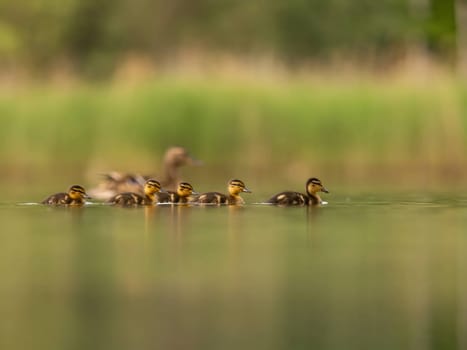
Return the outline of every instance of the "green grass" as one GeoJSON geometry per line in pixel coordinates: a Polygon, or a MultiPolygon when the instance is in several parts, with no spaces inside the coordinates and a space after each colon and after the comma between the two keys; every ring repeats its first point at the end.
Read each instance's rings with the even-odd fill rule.
{"type": "Polygon", "coordinates": [[[64,177],[72,173],[81,178],[92,172],[111,169],[133,169],[143,171],[158,169],[162,153],[170,145],[184,145],[207,163],[204,172],[226,176],[232,173],[258,177],[269,176],[299,184],[311,173],[335,179],[360,182],[397,177],[411,182],[448,176],[454,181],[464,175],[465,161],[463,155],[466,149],[467,89],[452,79],[427,85],[397,81],[366,80],[362,81],[324,81],[230,82],[221,79],[191,80],[162,78],[135,86],[115,84],[101,85],[81,85],[66,89],[54,85],[31,87],[11,92],[0,97],[0,112],[2,123],[0,130],[0,158],[8,174],[16,175],[30,168],[40,175],[64,177]]]}

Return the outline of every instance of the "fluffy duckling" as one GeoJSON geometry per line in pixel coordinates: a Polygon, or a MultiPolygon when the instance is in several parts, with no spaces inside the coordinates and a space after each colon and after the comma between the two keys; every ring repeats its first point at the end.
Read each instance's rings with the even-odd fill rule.
{"type": "MultiPolygon", "coordinates": [[[[103,175],[104,179],[96,188],[89,190],[93,197],[103,200],[107,200],[119,193],[126,192],[134,192],[138,194],[143,194],[143,188],[145,181],[150,177],[137,174],[128,174],[117,172],[111,172],[103,175]]],[[[180,180],[180,167],[187,165],[199,165],[201,162],[193,158],[185,148],[181,147],[171,147],[166,152],[163,159],[162,174],[160,184],[166,189],[175,190],[177,185],[180,180]]]]}
{"type": "Polygon", "coordinates": [[[279,193],[270,198],[267,202],[268,203],[287,206],[290,205],[318,205],[322,203],[320,196],[316,193],[320,192],[329,193],[329,191],[324,187],[319,179],[315,178],[310,178],[306,184],[306,195],[298,192],[287,191],[279,193]]]}
{"type": "Polygon", "coordinates": [[[144,189],[144,196],[137,193],[132,192],[128,192],[120,193],[111,198],[108,202],[112,204],[116,204],[124,206],[147,205],[151,205],[158,202],[158,194],[162,191],[160,182],[154,179],[150,179],[145,182],[144,189]]]}
{"type": "Polygon", "coordinates": [[[212,192],[204,193],[198,196],[193,202],[201,204],[220,204],[237,205],[245,203],[243,199],[239,194],[242,192],[251,193],[251,192],[245,185],[241,180],[235,179],[229,181],[228,186],[228,195],[223,194],[218,192],[212,192]]]}
{"type": "Polygon", "coordinates": [[[79,185],[74,185],[69,188],[67,193],[63,192],[54,194],[51,195],[41,202],[42,204],[51,205],[81,205],[85,204],[86,199],[90,198],[83,187],[79,185]]]}
{"type": "Polygon", "coordinates": [[[186,182],[180,182],[177,187],[177,191],[168,191],[159,195],[159,203],[188,203],[190,196],[199,194],[193,189],[192,185],[186,182]]]}

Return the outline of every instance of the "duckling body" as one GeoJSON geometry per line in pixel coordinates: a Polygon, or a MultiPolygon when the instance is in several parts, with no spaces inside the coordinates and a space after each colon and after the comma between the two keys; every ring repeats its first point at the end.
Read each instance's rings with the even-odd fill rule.
{"type": "Polygon", "coordinates": [[[245,203],[243,199],[240,195],[241,192],[251,193],[250,189],[247,189],[244,183],[241,180],[235,179],[228,182],[228,195],[218,192],[210,192],[204,193],[199,196],[193,201],[200,204],[211,204],[222,205],[220,204],[229,205],[240,205],[245,203]]]}
{"type": "Polygon", "coordinates": [[[57,205],[55,206],[62,205],[79,206],[85,204],[86,199],[90,198],[83,187],[79,185],[74,185],[69,188],[68,192],[62,192],[51,195],[45,199],[40,203],[50,205],[57,205]]]}
{"type": "Polygon", "coordinates": [[[159,203],[188,203],[190,196],[199,194],[193,190],[192,185],[186,182],[182,182],[178,184],[177,191],[168,191],[159,195],[159,203]]]}
{"type": "Polygon", "coordinates": [[[268,200],[267,203],[286,206],[303,205],[318,205],[322,203],[320,196],[316,193],[320,192],[329,193],[329,191],[324,187],[319,179],[315,178],[310,178],[306,184],[306,194],[298,193],[300,192],[286,191],[282,192],[275,195],[268,200]]]}
{"type": "Polygon", "coordinates": [[[125,193],[120,193],[110,199],[109,202],[110,203],[123,206],[130,206],[149,205],[153,204],[153,201],[149,198],[136,193],[130,192],[123,192],[125,193]]]}
{"type": "Polygon", "coordinates": [[[150,179],[145,182],[144,189],[144,195],[132,192],[126,192],[120,193],[114,196],[108,200],[109,203],[119,205],[128,206],[151,205],[157,203],[158,199],[157,195],[161,190],[161,185],[159,181],[152,179],[150,179]]]}
{"type": "MultiPolygon", "coordinates": [[[[142,195],[144,194],[143,189],[144,183],[150,177],[137,174],[129,174],[118,172],[111,172],[103,175],[105,179],[95,188],[90,191],[93,197],[103,200],[107,200],[123,192],[131,192],[142,195]]],[[[187,150],[182,147],[171,147],[166,151],[163,162],[162,173],[160,184],[166,189],[175,190],[180,177],[180,168],[185,165],[198,165],[200,162],[191,157],[187,150]]]]}
{"type": "Polygon", "coordinates": [[[228,195],[218,192],[208,192],[200,195],[197,200],[197,203],[204,204],[219,204],[217,205],[224,204],[244,204],[244,200],[239,196],[232,196],[228,195]]]}

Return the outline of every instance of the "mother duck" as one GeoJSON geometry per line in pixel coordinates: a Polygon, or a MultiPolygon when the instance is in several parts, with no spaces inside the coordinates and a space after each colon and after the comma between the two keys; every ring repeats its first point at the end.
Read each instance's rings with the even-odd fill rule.
{"type": "MultiPolygon", "coordinates": [[[[119,193],[128,192],[142,193],[145,182],[151,177],[140,175],[142,174],[113,172],[102,174],[104,178],[97,186],[89,191],[93,198],[104,200],[108,200],[119,193]]],[[[169,190],[175,190],[177,185],[180,181],[180,167],[187,165],[200,165],[201,162],[193,158],[185,148],[176,146],[168,148],[164,155],[162,169],[161,173],[158,177],[163,188],[169,190]]]]}

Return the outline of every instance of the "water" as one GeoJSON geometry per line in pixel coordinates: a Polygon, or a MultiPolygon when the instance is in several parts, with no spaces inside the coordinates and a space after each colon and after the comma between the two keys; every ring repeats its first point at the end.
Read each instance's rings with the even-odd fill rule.
{"type": "Polygon", "coordinates": [[[82,208],[53,208],[36,205],[1,204],[0,263],[0,349],[369,349],[466,349],[467,344],[467,199],[448,195],[388,198],[384,196],[327,196],[329,204],[319,208],[283,208],[252,204],[241,207],[187,207],[183,206],[127,209],[95,205],[82,208]]]}

